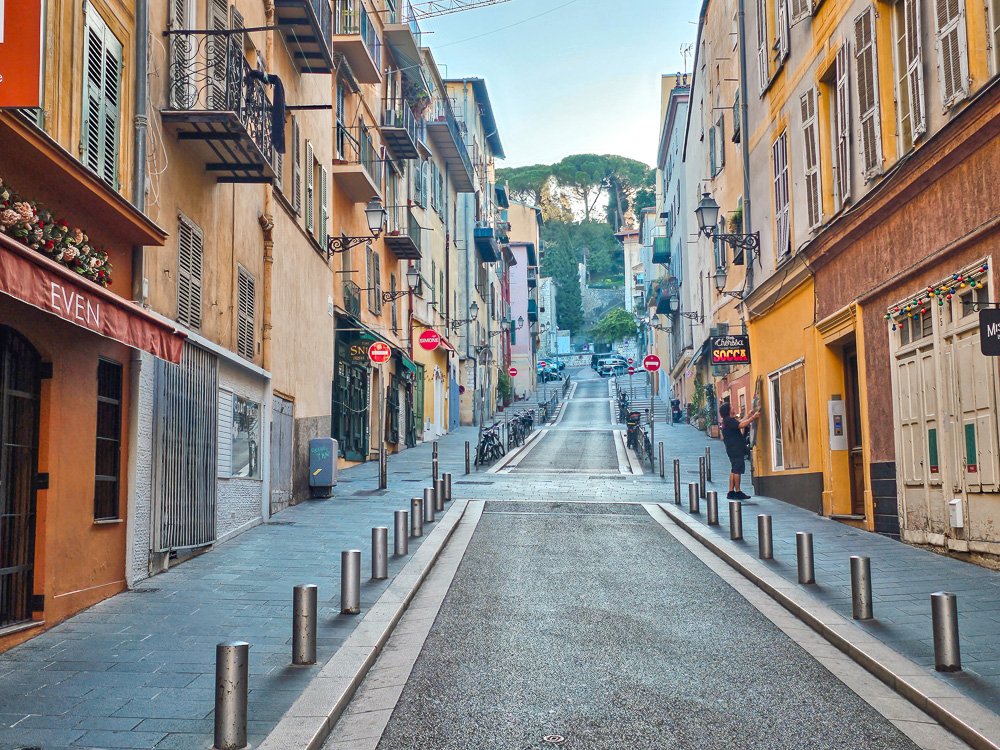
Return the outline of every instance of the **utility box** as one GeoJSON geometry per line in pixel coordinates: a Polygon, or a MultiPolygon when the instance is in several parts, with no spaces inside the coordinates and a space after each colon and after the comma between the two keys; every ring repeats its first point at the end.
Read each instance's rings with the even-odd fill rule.
{"type": "Polygon", "coordinates": [[[958,498],[949,501],[949,514],[950,526],[955,529],[964,528],[964,519],[962,503],[962,499],[958,498]]]}
{"type": "Polygon", "coordinates": [[[331,437],[311,439],[309,445],[309,484],[312,498],[332,498],[333,488],[337,482],[337,462],[339,451],[338,442],[331,437]]]}

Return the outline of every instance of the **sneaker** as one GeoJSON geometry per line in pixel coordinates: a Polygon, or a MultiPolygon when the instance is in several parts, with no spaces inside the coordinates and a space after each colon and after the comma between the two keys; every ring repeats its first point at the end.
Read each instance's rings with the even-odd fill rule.
{"type": "Polygon", "coordinates": [[[737,493],[733,491],[729,491],[727,495],[727,499],[734,500],[732,499],[737,499],[737,493]]]}
{"type": "Polygon", "coordinates": [[[735,493],[733,493],[733,499],[742,500],[747,500],[751,499],[751,496],[744,493],[742,491],[735,493]]]}

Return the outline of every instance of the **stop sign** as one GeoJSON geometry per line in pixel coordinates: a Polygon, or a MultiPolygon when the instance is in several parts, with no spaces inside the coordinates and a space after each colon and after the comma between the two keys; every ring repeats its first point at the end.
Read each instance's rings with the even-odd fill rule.
{"type": "Polygon", "coordinates": [[[424,350],[431,351],[435,350],[440,345],[441,339],[440,334],[433,330],[426,330],[419,336],[418,343],[424,350]]]}
{"type": "Polygon", "coordinates": [[[647,355],[643,361],[643,367],[650,372],[655,372],[661,367],[660,358],[655,355],[647,355]]]}
{"type": "Polygon", "coordinates": [[[632,376],[635,372],[635,368],[633,366],[629,366],[628,370],[628,374],[632,376]]]}
{"type": "Polygon", "coordinates": [[[510,377],[514,377],[518,374],[518,370],[514,367],[510,367],[508,371],[508,373],[510,377]]]}
{"type": "Polygon", "coordinates": [[[369,347],[368,356],[372,363],[377,364],[383,364],[390,359],[392,353],[389,345],[382,342],[375,342],[369,347]]]}

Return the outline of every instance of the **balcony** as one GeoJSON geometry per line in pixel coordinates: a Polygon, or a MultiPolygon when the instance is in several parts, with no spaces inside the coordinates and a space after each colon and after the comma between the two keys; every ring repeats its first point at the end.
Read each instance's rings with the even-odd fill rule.
{"type": "Polygon", "coordinates": [[[420,79],[422,62],[420,51],[422,44],[422,34],[411,5],[405,0],[388,0],[386,22],[384,29],[385,44],[390,48],[398,68],[411,80],[420,79]]]}
{"type": "Polygon", "coordinates": [[[490,263],[500,260],[500,246],[497,240],[496,231],[493,227],[487,226],[477,226],[474,230],[474,238],[475,246],[481,257],[483,262],[490,263]]]}
{"type": "Polygon", "coordinates": [[[422,244],[421,235],[422,229],[408,207],[402,206],[388,208],[388,220],[387,229],[384,239],[387,248],[391,251],[401,260],[420,260],[422,256],[422,244]]]}
{"type": "Polygon", "coordinates": [[[527,285],[529,288],[533,288],[537,287],[538,273],[538,268],[530,266],[527,269],[527,285]]]}
{"type": "Polygon", "coordinates": [[[464,138],[464,125],[460,125],[454,113],[449,100],[446,98],[437,100],[427,119],[427,130],[432,140],[444,158],[457,191],[463,193],[471,193],[476,191],[472,162],[464,138]]]}
{"type": "Polygon", "coordinates": [[[416,121],[407,103],[401,99],[386,99],[383,112],[381,128],[383,142],[396,158],[402,160],[409,160],[418,158],[416,121]]]}
{"type": "Polygon", "coordinates": [[[665,290],[661,290],[656,299],[655,314],[662,315],[672,315],[669,300],[669,296],[665,290]]]}
{"type": "Polygon", "coordinates": [[[538,304],[534,299],[528,298],[527,303],[528,321],[532,323],[538,322],[538,304]]]}
{"type": "Polygon", "coordinates": [[[355,78],[359,83],[372,84],[381,82],[382,54],[381,43],[378,38],[376,26],[359,0],[337,0],[335,8],[332,47],[333,51],[343,55],[355,78]]]}
{"type": "Polygon", "coordinates": [[[355,282],[348,280],[343,283],[343,297],[344,309],[351,315],[358,317],[361,315],[361,289],[355,282]]]}
{"type": "Polygon", "coordinates": [[[272,166],[272,107],[262,82],[251,76],[254,71],[247,61],[240,36],[233,33],[178,30],[169,32],[168,104],[160,114],[165,129],[175,134],[179,141],[192,143],[192,151],[205,163],[205,169],[221,183],[270,183],[275,176],[272,166]]]}
{"type": "Polygon", "coordinates": [[[338,126],[336,142],[340,158],[334,159],[331,168],[331,177],[350,199],[356,203],[366,203],[373,197],[382,193],[382,169],[369,130],[362,128],[357,139],[347,129],[338,126]]]}
{"type": "Polygon", "coordinates": [[[284,35],[287,46],[297,63],[301,73],[320,73],[327,74],[333,71],[332,53],[328,43],[332,32],[332,15],[329,0],[274,0],[276,19],[284,35]]]}
{"type": "Polygon", "coordinates": [[[653,237],[653,242],[652,263],[657,264],[669,265],[671,256],[669,244],[669,238],[665,236],[653,237]]]}

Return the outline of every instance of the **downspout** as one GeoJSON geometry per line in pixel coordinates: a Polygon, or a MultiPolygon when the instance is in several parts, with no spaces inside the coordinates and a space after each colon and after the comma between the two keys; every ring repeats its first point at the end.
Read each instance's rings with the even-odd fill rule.
{"type": "MultiPolygon", "coordinates": [[[[746,39],[745,6],[746,0],[738,0],[738,29],[740,56],[740,96],[741,144],[743,175],[743,223],[742,232],[748,234],[752,232],[751,211],[750,161],[748,109],[748,97],[746,39]]],[[[745,292],[749,293],[753,288],[753,257],[747,260],[745,280],[745,292]]]]}
{"type": "MultiPolygon", "coordinates": [[[[148,39],[149,35],[148,0],[136,0],[136,41],[134,117],[133,142],[132,203],[140,212],[145,213],[146,203],[147,128],[148,124],[148,39]]],[[[145,262],[144,247],[135,245],[132,249],[132,298],[141,305],[145,305],[146,301],[145,262]]]]}
{"type": "MultiPolygon", "coordinates": [[[[272,211],[273,195],[273,184],[269,183],[265,185],[263,214],[258,219],[263,235],[262,302],[262,368],[270,373],[271,367],[272,298],[273,252],[273,229],[274,223],[272,211]]],[[[273,32],[267,32],[265,44],[265,63],[267,71],[273,70],[273,57],[274,51],[273,32]]],[[[276,26],[274,0],[265,0],[265,26],[272,27],[276,26]]]]}

